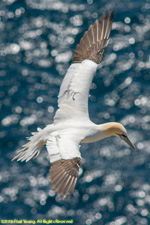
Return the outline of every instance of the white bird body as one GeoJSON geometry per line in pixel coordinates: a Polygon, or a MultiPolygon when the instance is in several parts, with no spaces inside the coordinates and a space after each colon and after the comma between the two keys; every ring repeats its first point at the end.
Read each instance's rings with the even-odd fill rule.
{"type": "Polygon", "coordinates": [[[114,122],[98,125],[94,124],[89,118],[88,107],[88,103],[89,91],[94,74],[95,75],[98,65],[102,59],[102,54],[107,44],[111,28],[113,17],[113,12],[110,16],[108,12],[106,16],[103,14],[99,21],[97,19],[95,22],[84,35],[75,51],[73,62],[69,68],[62,83],[58,97],[58,109],[55,115],[53,124],[48,125],[44,129],[40,129],[29,138],[29,142],[24,145],[23,149],[13,158],[22,161],[28,161],[35,156],[37,157],[45,143],[46,145],[51,164],[50,171],[50,178],[53,188],[58,195],[62,195],[64,199],[67,194],[71,195],[75,187],[79,172],[79,168],[81,161],[80,144],[94,142],[113,135],[120,137],[122,139],[134,149],[135,149],[131,142],[128,140],[126,129],[119,123],[114,122]]]}

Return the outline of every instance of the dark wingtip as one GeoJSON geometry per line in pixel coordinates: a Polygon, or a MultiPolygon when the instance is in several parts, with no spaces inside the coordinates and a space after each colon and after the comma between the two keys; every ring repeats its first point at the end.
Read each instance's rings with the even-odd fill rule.
{"type": "Polygon", "coordinates": [[[109,16],[110,14],[109,10],[106,14],[105,18],[106,20],[109,16]]]}
{"type": "Polygon", "coordinates": [[[81,158],[77,157],[76,158],[68,159],[67,160],[61,159],[52,163],[50,168],[50,172],[49,176],[51,184],[52,184],[52,188],[55,192],[57,195],[57,199],[61,199],[64,200],[68,195],[72,195],[73,192],[76,184],[79,173],[79,167],[81,163],[81,158]]]}
{"type": "Polygon", "coordinates": [[[110,17],[110,20],[113,20],[114,16],[114,10],[113,10],[110,17]]]}
{"type": "Polygon", "coordinates": [[[113,21],[114,11],[110,12],[109,10],[107,13],[103,13],[100,19],[95,21],[95,23],[89,27],[88,32],[87,30],[81,39],[80,42],[77,46],[75,52],[74,51],[73,63],[81,62],[86,59],[88,59],[98,64],[101,62],[102,58],[102,54],[107,45],[108,40],[110,35],[111,30],[113,21]]]}

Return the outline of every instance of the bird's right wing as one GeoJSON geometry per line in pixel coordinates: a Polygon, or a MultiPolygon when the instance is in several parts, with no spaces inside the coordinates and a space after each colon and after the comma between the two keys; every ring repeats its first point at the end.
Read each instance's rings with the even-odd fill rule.
{"type": "Polygon", "coordinates": [[[102,54],[104,50],[107,45],[111,29],[113,18],[113,13],[106,13],[106,17],[104,13],[100,19],[95,21],[94,25],[91,25],[82,38],[76,49],[74,53],[73,62],[69,68],[62,83],[58,97],[58,106],[59,108],[56,113],[54,120],[56,122],[59,120],[63,120],[71,118],[72,119],[84,117],[88,117],[88,103],[89,91],[94,74],[95,75],[98,65],[102,59],[102,54]]]}
{"type": "Polygon", "coordinates": [[[47,141],[46,146],[49,156],[51,164],[50,171],[50,179],[52,186],[53,190],[58,194],[58,197],[62,196],[64,199],[68,193],[70,195],[73,193],[77,180],[79,173],[79,169],[81,162],[81,155],[79,149],[79,144],[82,138],[81,135],[78,134],[76,130],[72,129],[68,129],[61,131],[57,132],[50,135],[47,141]]]}
{"type": "Polygon", "coordinates": [[[58,198],[62,196],[64,200],[66,197],[68,193],[70,197],[73,192],[79,175],[79,168],[81,164],[81,158],[77,157],[75,158],[66,160],[62,159],[55,162],[51,164],[49,177],[52,185],[53,190],[58,194],[58,198]]]}

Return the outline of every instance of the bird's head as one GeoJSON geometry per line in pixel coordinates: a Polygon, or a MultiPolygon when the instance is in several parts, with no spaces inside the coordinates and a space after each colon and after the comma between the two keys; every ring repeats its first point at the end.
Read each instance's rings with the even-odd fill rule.
{"type": "Polygon", "coordinates": [[[107,132],[109,133],[109,137],[110,136],[114,135],[118,137],[128,144],[132,149],[136,150],[136,149],[129,139],[127,135],[127,132],[125,128],[122,124],[113,122],[111,123],[107,123],[107,130],[108,128],[107,132]]]}
{"type": "Polygon", "coordinates": [[[116,127],[114,128],[116,128],[115,132],[115,136],[119,137],[121,139],[125,142],[134,150],[136,150],[136,149],[129,139],[127,135],[127,132],[125,128],[122,124],[118,123],[116,123],[116,127]]]}

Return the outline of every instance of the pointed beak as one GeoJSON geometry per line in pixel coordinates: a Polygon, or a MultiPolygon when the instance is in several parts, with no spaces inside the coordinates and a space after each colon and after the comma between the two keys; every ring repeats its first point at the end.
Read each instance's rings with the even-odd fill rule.
{"type": "Polygon", "coordinates": [[[121,136],[120,138],[124,141],[134,150],[136,150],[136,149],[127,136],[121,136]]]}

